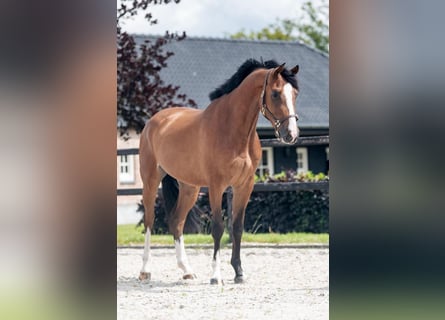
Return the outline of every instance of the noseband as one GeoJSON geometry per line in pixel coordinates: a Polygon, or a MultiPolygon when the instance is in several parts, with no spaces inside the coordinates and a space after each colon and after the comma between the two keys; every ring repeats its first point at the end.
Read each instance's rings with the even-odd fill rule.
{"type": "Polygon", "coordinates": [[[281,137],[279,130],[283,123],[291,118],[295,118],[298,122],[299,118],[297,114],[293,115],[290,115],[281,119],[276,118],[274,114],[271,112],[266,103],[266,100],[265,93],[268,82],[268,81],[270,74],[273,70],[270,70],[267,74],[264,83],[262,91],[260,97],[262,101],[261,107],[260,109],[263,116],[270,121],[270,120],[266,115],[266,110],[271,116],[273,120],[274,121],[271,121],[277,138],[280,139],[281,137]]]}

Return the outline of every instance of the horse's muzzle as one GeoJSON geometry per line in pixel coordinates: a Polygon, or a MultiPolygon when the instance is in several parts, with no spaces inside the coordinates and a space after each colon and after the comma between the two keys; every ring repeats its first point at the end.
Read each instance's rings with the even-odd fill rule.
{"type": "Polygon", "coordinates": [[[275,130],[275,134],[278,139],[282,142],[286,144],[292,145],[293,144],[298,140],[298,130],[297,132],[286,129],[288,128],[283,127],[278,130],[275,130]]]}
{"type": "Polygon", "coordinates": [[[297,143],[298,137],[293,137],[292,135],[288,134],[287,135],[283,137],[279,140],[282,140],[280,141],[286,144],[294,144],[296,141],[297,143]]]}
{"type": "Polygon", "coordinates": [[[286,136],[281,139],[282,141],[283,142],[287,144],[293,144],[297,141],[298,137],[299,136],[292,136],[289,132],[286,136]]]}

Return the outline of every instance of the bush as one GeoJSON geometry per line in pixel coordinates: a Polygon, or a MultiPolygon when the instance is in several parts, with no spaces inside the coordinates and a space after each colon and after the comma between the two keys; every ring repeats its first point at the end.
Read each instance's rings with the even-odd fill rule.
{"type": "MultiPolygon", "coordinates": [[[[328,232],[329,226],[329,195],[327,191],[313,190],[314,191],[282,192],[284,191],[268,192],[253,192],[246,210],[244,230],[254,233],[275,232],[281,233],[292,232],[300,232],[323,233],[328,232]]],[[[316,182],[330,179],[323,173],[314,174],[310,171],[303,173],[297,173],[289,169],[273,176],[255,177],[257,182],[262,182],[266,183],[275,182],[316,182]]]]}
{"type": "Polygon", "coordinates": [[[329,218],[329,210],[328,197],[327,193],[317,190],[312,191],[286,192],[279,191],[275,192],[256,192],[252,193],[246,212],[244,230],[250,232],[254,233],[275,232],[279,233],[296,232],[300,232],[323,233],[328,232],[329,218]]]}

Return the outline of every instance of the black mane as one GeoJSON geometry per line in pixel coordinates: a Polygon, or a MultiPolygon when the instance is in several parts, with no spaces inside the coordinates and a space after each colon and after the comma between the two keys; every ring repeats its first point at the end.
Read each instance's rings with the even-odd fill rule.
{"type": "MultiPolygon", "coordinates": [[[[270,69],[280,66],[275,60],[269,60],[264,62],[260,62],[254,59],[248,59],[240,66],[234,75],[230,78],[223,84],[214,90],[209,94],[210,100],[214,100],[224,95],[229,93],[239,86],[244,79],[251,73],[257,69],[262,68],[270,69]]],[[[289,70],[285,69],[281,73],[281,74],[285,80],[291,84],[294,88],[298,89],[297,78],[289,70]]]]}

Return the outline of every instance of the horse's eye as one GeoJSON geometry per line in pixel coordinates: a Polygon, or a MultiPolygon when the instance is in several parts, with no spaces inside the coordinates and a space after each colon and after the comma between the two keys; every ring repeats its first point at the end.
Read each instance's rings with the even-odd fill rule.
{"type": "Polygon", "coordinates": [[[278,91],[272,91],[272,98],[274,99],[278,99],[280,95],[278,91]]]}

